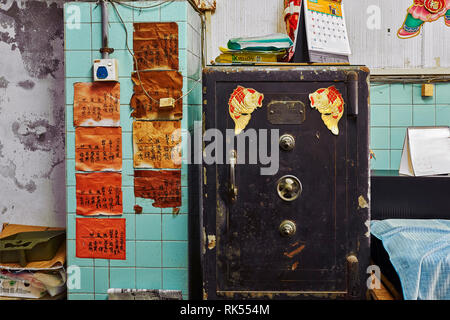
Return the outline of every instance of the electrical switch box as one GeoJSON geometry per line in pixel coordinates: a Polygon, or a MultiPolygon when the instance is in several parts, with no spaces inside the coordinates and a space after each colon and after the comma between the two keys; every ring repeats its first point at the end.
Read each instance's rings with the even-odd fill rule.
{"type": "Polygon", "coordinates": [[[93,73],[94,81],[118,81],[118,63],[117,59],[95,59],[94,62],[93,69],[93,73]]]}

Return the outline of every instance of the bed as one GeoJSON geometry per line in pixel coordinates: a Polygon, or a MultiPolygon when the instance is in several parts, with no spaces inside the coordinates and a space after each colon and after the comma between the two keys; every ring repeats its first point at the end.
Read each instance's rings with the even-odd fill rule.
{"type": "Polygon", "coordinates": [[[394,295],[398,293],[397,298],[408,300],[450,300],[450,208],[448,201],[450,194],[450,177],[446,176],[426,177],[412,177],[400,176],[395,172],[374,172],[371,179],[371,256],[373,264],[378,265],[385,281],[393,290],[394,295]]]}

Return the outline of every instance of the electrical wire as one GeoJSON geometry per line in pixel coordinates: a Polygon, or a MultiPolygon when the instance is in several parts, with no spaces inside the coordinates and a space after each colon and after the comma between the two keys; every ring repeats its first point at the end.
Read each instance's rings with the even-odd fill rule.
{"type": "MultiPolygon", "coordinates": [[[[125,30],[125,35],[126,47],[128,51],[133,58],[136,66],[136,72],[141,88],[146,96],[151,100],[155,102],[155,103],[159,103],[159,101],[150,96],[148,92],[145,89],[141,80],[140,73],[141,71],[137,68],[138,66],[137,60],[134,54],[131,50],[128,45],[128,30],[118,10],[115,5],[115,3],[121,4],[120,3],[120,2],[112,0],[109,0],[121,22],[122,25],[125,30]]],[[[196,85],[191,88],[187,93],[178,98],[174,101],[174,104],[180,100],[187,96],[195,89],[197,85],[201,83],[202,79],[201,78],[197,80],[193,80],[196,82],[196,85]]],[[[174,0],[170,1],[165,3],[169,3],[174,2],[174,0]]]]}

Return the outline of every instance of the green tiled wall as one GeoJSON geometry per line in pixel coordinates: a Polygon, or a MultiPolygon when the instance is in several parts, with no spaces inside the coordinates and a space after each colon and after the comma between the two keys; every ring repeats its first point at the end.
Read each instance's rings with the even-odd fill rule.
{"type": "MultiPolygon", "coordinates": [[[[123,201],[123,216],[108,218],[126,218],[127,260],[81,259],[75,256],[75,222],[76,216],[75,179],[75,129],[73,125],[73,83],[78,82],[92,82],[92,61],[102,56],[98,50],[101,44],[101,7],[94,2],[70,2],[65,4],[65,61],[66,71],[65,78],[66,100],[67,223],[68,266],[75,265],[80,267],[81,277],[81,287],[77,289],[69,289],[69,299],[78,300],[107,299],[107,288],[165,289],[182,290],[184,299],[188,298],[188,200],[187,165],[183,164],[181,171],[182,203],[180,214],[174,216],[171,209],[160,209],[152,206],[153,200],[134,197],[133,181],[132,118],[129,104],[133,91],[131,76],[133,69],[133,61],[125,46],[125,31],[113,8],[109,8],[110,30],[110,46],[116,48],[111,57],[119,60],[119,76],[121,95],[121,118],[123,153],[122,179],[123,201]],[[68,6],[77,6],[80,10],[80,29],[67,28],[68,6]],[[138,203],[143,209],[142,214],[134,214],[134,207],[138,203]]],[[[179,59],[180,71],[184,77],[183,94],[193,89],[191,93],[183,99],[183,112],[182,129],[186,130],[192,126],[194,120],[201,120],[201,86],[197,81],[201,75],[201,19],[187,1],[177,1],[150,9],[135,10],[122,6],[116,5],[127,27],[129,46],[132,50],[133,22],[177,22],[179,29],[179,59]]],[[[131,3],[136,6],[145,6],[156,2],[138,2],[131,3]]]]}
{"type": "Polygon", "coordinates": [[[450,82],[434,83],[434,95],[431,97],[422,97],[421,92],[421,84],[394,84],[372,83],[371,88],[371,117],[370,121],[371,127],[371,148],[375,154],[376,159],[371,159],[371,168],[378,170],[398,170],[400,162],[406,130],[407,126],[437,126],[441,125],[450,126],[450,82]]]}

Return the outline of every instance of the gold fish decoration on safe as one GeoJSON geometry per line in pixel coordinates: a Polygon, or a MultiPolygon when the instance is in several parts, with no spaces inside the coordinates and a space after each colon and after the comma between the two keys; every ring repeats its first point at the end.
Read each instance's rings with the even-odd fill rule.
{"type": "Polygon", "coordinates": [[[264,95],[251,88],[245,88],[239,85],[232,93],[228,103],[229,107],[229,113],[231,117],[235,123],[235,135],[240,134],[246,127],[251,119],[251,115],[255,109],[262,107],[262,102],[264,98],[264,95]]]}
{"type": "Polygon", "coordinates": [[[309,95],[309,97],[311,104],[311,108],[316,109],[321,113],[321,117],[323,121],[327,127],[334,135],[338,135],[339,131],[338,124],[344,112],[344,101],[340,92],[333,86],[326,88],[322,88],[309,95]]]}

